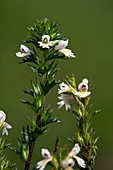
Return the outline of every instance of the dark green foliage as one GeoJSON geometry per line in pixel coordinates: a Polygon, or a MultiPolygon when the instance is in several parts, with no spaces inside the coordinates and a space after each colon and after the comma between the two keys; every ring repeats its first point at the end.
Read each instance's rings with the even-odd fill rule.
{"type": "Polygon", "coordinates": [[[46,18],[41,21],[37,20],[37,21],[34,25],[34,27],[29,27],[28,29],[30,32],[26,40],[25,41],[26,43],[30,43],[34,44],[37,48],[40,48],[38,42],[39,41],[41,41],[42,36],[45,35],[50,35],[52,41],[54,40],[58,40],[62,38],[61,33],[60,35],[58,27],[60,25],[54,22],[51,22],[46,18]]]}

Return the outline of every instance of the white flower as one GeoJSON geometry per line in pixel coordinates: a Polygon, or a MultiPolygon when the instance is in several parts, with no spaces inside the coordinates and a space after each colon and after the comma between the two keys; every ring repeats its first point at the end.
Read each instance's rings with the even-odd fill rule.
{"type": "Polygon", "coordinates": [[[59,40],[57,45],[55,46],[55,50],[58,50],[65,49],[66,46],[68,46],[68,38],[66,41],[62,40],[59,40]]]}
{"type": "Polygon", "coordinates": [[[64,49],[59,50],[59,52],[63,53],[66,57],[73,58],[75,58],[74,52],[73,54],[72,51],[69,49],[64,48],[64,49]]]}
{"type": "Polygon", "coordinates": [[[2,135],[6,134],[7,136],[8,134],[8,130],[6,129],[11,129],[12,127],[12,126],[5,122],[6,116],[6,115],[1,109],[0,111],[0,126],[2,129],[2,135]]]}
{"type": "Polygon", "coordinates": [[[65,170],[74,170],[72,168],[75,164],[73,159],[71,158],[66,158],[66,159],[62,161],[62,166],[64,169],[65,170]]]}
{"type": "Polygon", "coordinates": [[[20,48],[20,52],[17,52],[16,55],[18,57],[24,57],[32,54],[30,53],[32,52],[29,48],[24,45],[21,45],[20,48]]]}
{"type": "Polygon", "coordinates": [[[53,41],[50,41],[50,36],[48,35],[43,35],[42,37],[42,41],[40,42],[41,41],[38,42],[40,47],[44,48],[48,48],[48,49],[52,46],[54,45],[53,41]]]}
{"type": "Polygon", "coordinates": [[[88,81],[85,77],[79,85],[78,86],[78,90],[80,91],[76,92],[76,95],[80,97],[80,98],[84,98],[90,95],[92,93],[88,91],[88,81]]]}
{"type": "Polygon", "coordinates": [[[78,165],[84,168],[86,167],[85,161],[79,157],[75,155],[77,155],[80,151],[80,148],[78,144],[75,144],[75,145],[70,152],[68,156],[68,157],[72,157],[76,159],[78,164],[80,164],[78,165]]]}
{"type": "Polygon", "coordinates": [[[36,167],[37,169],[42,170],[45,168],[46,164],[52,160],[52,156],[48,150],[46,149],[42,149],[42,155],[44,158],[44,159],[38,162],[36,167]]]}
{"type": "Polygon", "coordinates": [[[72,58],[70,57],[75,58],[74,52],[73,54],[72,51],[69,49],[64,48],[68,45],[68,40],[64,41],[65,40],[59,40],[58,45],[55,46],[55,50],[59,50],[60,53],[62,53],[67,57],[72,58]]]}
{"type": "Polygon", "coordinates": [[[59,85],[60,87],[58,90],[58,94],[64,93],[69,91],[70,89],[70,87],[66,84],[63,82],[59,85]]]}
{"type": "Polygon", "coordinates": [[[69,109],[72,107],[69,105],[69,100],[73,99],[73,96],[68,94],[60,94],[62,95],[58,97],[61,101],[57,103],[59,106],[58,108],[61,108],[64,104],[67,111],[69,109]]]}

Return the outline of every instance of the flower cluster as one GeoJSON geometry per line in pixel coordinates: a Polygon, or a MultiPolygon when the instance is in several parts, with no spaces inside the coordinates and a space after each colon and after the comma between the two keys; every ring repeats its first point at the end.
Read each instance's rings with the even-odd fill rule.
{"type": "Polygon", "coordinates": [[[0,128],[2,128],[2,135],[6,134],[7,136],[8,134],[8,130],[6,129],[11,129],[12,127],[12,126],[5,122],[6,116],[6,115],[1,109],[0,111],[0,128]]]}
{"type": "MultiPolygon", "coordinates": [[[[87,167],[86,166],[85,161],[81,158],[76,155],[80,152],[80,148],[78,144],[76,143],[75,145],[65,158],[65,159],[60,162],[59,165],[61,167],[65,170],[73,170],[74,164],[75,166],[75,161],[73,160],[76,160],[79,166],[83,168],[87,167]]],[[[37,169],[42,170],[45,168],[46,164],[49,164],[47,163],[52,162],[54,164],[53,158],[54,159],[55,159],[53,155],[54,154],[52,154],[46,149],[42,149],[42,155],[44,158],[44,159],[38,162],[36,166],[37,169]]]]}
{"type": "MultiPolygon", "coordinates": [[[[65,48],[68,46],[68,40],[55,40],[53,41],[49,39],[51,39],[50,35],[43,35],[41,41],[38,41],[39,47],[41,47],[43,49],[51,49],[49,48],[54,47],[54,51],[59,51],[57,52],[61,53],[66,57],[71,58],[75,58],[75,56],[73,52],[69,49],[65,48]]],[[[18,57],[25,57],[31,55],[33,53],[32,50],[29,49],[29,48],[22,44],[20,47],[20,52],[17,52],[16,55],[18,57]]]]}
{"type": "Polygon", "coordinates": [[[56,103],[59,105],[59,109],[60,108],[64,105],[66,109],[67,110],[71,108],[70,104],[69,103],[70,100],[74,99],[74,96],[76,96],[80,98],[85,98],[91,94],[90,90],[89,92],[88,89],[88,81],[85,77],[80,84],[78,86],[78,91],[75,89],[69,84],[67,84],[63,82],[58,86],[60,86],[58,90],[58,94],[60,94],[60,96],[58,97],[60,100],[60,102],[56,103]]]}

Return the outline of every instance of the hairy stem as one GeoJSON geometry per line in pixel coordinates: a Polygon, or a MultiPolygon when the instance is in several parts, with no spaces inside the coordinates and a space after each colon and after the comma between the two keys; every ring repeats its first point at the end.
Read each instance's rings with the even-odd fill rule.
{"type": "Polygon", "coordinates": [[[35,142],[36,141],[32,140],[29,146],[29,153],[28,157],[26,161],[24,170],[28,170],[30,166],[31,161],[34,148],[35,144],[35,142]]]}
{"type": "MultiPolygon", "coordinates": [[[[33,152],[35,145],[37,139],[32,139],[29,144],[29,154],[27,159],[25,163],[25,167],[24,170],[29,170],[29,168],[30,166],[33,153],[33,152]]],[[[40,116],[40,112],[38,113],[37,114],[35,122],[36,120],[36,124],[40,116]]]]}

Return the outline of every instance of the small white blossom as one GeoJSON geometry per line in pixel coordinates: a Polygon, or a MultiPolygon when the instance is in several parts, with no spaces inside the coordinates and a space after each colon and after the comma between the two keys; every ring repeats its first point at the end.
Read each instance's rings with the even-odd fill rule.
{"type": "Polygon", "coordinates": [[[64,47],[68,46],[68,40],[64,41],[65,40],[59,40],[58,45],[56,45],[55,50],[59,50],[60,53],[62,53],[67,57],[71,58],[75,58],[74,52],[73,54],[72,51],[69,49],[68,49],[64,47]]]}
{"type": "Polygon", "coordinates": [[[80,148],[78,144],[75,144],[75,145],[70,152],[68,156],[68,157],[72,157],[76,159],[78,164],[80,164],[78,165],[84,168],[86,167],[85,161],[81,158],[77,156],[76,155],[80,152],[80,148]]]}
{"type": "Polygon", "coordinates": [[[40,47],[49,49],[50,47],[54,45],[53,41],[50,41],[50,36],[48,35],[43,35],[42,37],[42,41],[40,42],[41,41],[38,42],[40,47]]]}
{"type": "Polygon", "coordinates": [[[80,98],[84,98],[90,95],[92,93],[88,91],[88,81],[85,77],[79,85],[78,86],[78,90],[80,91],[76,92],[76,95],[80,97],[80,98]]]}
{"type": "Polygon", "coordinates": [[[58,90],[58,94],[64,93],[69,91],[70,89],[70,87],[66,84],[63,82],[59,85],[60,87],[58,90]]]}
{"type": "Polygon", "coordinates": [[[62,95],[58,97],[61,101],[57,103],[59,106],[58,108],[61,108],[64,104],[67,111],[69,109],[72,107],[69,105],[69,100],[73,99],[73,96],[68,94],[60,94],[62,95]]]}
{"type": "Polygon", "coordinates": [[[17,52],[16,55],[18,57],[25,57],[26,56],[31,55],[32,51],[27,47],[25,45],[21,45],[20,48],[20,52],[17,52]]]}
{"type": "Polygon", "coordinates": [[[0,126],[2,129],[2,135],[6,134],[7,136],[8,134],[8,130],[6,129],[11,129],[12,127],[12,126],[5,122],[6,116],[6,115],[1,109],[0,111],[0,126]]]}
{"type": "Polygon", "coordinates": [[[45,168],[46,164],[52,160],[52,156],[48,150],[46,149],[42,149],[42,157],[43,155],[44,159],[40,161],[36,164],[36,169],[43,170],[45,168]]]}

